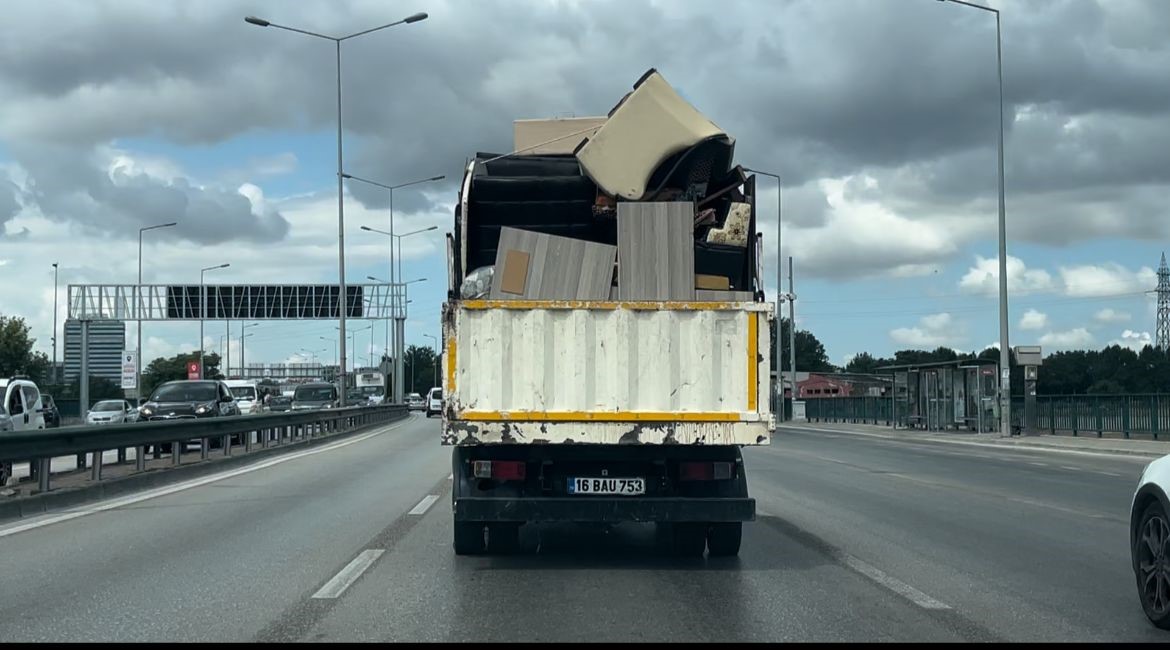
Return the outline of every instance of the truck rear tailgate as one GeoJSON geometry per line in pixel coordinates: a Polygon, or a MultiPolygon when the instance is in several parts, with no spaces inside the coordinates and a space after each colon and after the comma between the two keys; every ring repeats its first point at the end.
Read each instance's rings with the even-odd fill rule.
{"type": "Polygon", "coordinates": [[[577,443],[600,444],[767,444],[773,424],[769,401],[770,353],[769,328],[773,307],[767,302],[612,302],[468,300],[444,305],[444,444],[488,444],[577,443]]]}

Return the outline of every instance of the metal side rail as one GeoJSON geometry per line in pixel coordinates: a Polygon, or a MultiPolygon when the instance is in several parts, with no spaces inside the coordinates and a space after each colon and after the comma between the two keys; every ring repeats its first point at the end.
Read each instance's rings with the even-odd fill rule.
{"type": "Polygon", "coordinates": [[[391,405],[317,410],[305,412],[162,421],[151,421],[103,426],[78,426],[0,434],[0,465],[9,466],[14,462],[28,462],[41,494],[51,489],[51,462],[52,458],[90,454],[91,479],[95,481],[102,479],[103,451],[135,448],[136,472],[146,471],[146,447],[153,446],[156,459],[161,457],[160,445],[169,445],[172,466],[180,465],[185,444],[198,441],[200,459],[208,459],[213,440],[218,442],[222,456],[230,456],[235,448],[250,451],[256,445],[263,447],[339,433],[401,419],[410,413],[405,405],[391,405]]]}

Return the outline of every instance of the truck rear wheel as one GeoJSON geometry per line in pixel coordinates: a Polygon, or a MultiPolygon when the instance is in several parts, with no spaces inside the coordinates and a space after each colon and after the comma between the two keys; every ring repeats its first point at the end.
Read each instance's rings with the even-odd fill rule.
{"type": "Polygon", "coordinates": [[[706,526],[701,523],[686,522],[673,524],[672,536],[674,553],[681,557],[701,557],[706,547],[706,526]]]}
{"type": "Polygon", "coordinates": [[[469,522],[454,520],[454,526],[453,545],[456,555],[471,555],[483,553],[485,549],[484,524],[480,522],[469,522]]]}
{"type": "Polygon", "coordinates": [[[488,527],[487,551],[492,554],[511,554],[517,552],[519,548],[519,535],[520,523],[492,523],[488,527]]]}
{"type": "Polygon", "coordinates": [[[742,537],[742,522],[720,522],[710,524],[706,539],[710,557],[730,557],[738,555],[740,549],[742,537]]]}

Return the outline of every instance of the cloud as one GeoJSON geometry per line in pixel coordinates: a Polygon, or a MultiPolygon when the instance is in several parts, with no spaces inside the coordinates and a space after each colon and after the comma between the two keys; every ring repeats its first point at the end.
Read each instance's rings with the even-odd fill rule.
{"type": "Polygon", "coordinates": [[[1149,291],[1157,286],[1157,274],[1151,267],[1142,267],[1135,272],[1113,262],[1100,265],[1086,265],[1070,267],[1061,267],[1059,271],[1064,287],[1064,294],[1074,297],[1098,297],[1149,291]]]}
{"type": "Polygon", "coordinates": [[[1028,309],[1023,315],[1018,326],[1025,330],[1039,330],[1048,327],[1048,316],[1045,314],[1034,309],[1028,309]]]}
{"type": "Polygon", "coordinates": [[[1056,349],[1087,349],[1094,343],[1094,337],[1084,326],[1070,330],[1058,332],[1048,332],[1041,336],[1038,341],[1041,346],[1056,349]]]}
{"type": "Polygon", "coordinates": [[[956,322],[951,314],[945,312],[925,316],[920,319],[917,326],[896,328],[889,332],[889,336],[896,344],[920,348],[934,348],[940,346],[950,347],[954,344],[965,340],[963,324],[956,322]]]}
{"type": "Polygon", "coordinates": [[[1122,332],[1120,338],[1110,341],[1109,345],[1117,345],[1139,351],[1146,346],[1154,344],[1153,338],[1149,332],[1139,332],[1127,329],[1122,332]]]}
{"type": "MultiPolygon", "coordinates": [[[[1055,286],[1051,275],[1043,269],[1028,269],[1022,260],[1009,255],[1007,261],[1008,293],[1036,293],[1053,290],[1055,286]]],[[[959,281],[959,288],[963,291],[988,295],[998,295],[999,279],[998,259],[976,256],[976,262],[959,281]]]]}
{"type": "Polygon", "coordinates": [[[1104,323],[1113,323],[1128,322],[1132,317],[1130,313],[1117,311],[1111,308],[1104,308],[1094,313],[1094,319],[1099,322],[1104,323]]]}

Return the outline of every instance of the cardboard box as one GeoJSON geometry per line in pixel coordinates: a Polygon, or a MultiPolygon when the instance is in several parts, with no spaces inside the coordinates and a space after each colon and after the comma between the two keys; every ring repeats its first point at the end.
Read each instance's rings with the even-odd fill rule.
{"type": "Polygon", "coordinates": [[[715,275],[695,274],[695,289],[726,291],[730,289],[730,281],[728,277],[715,275]]]}

